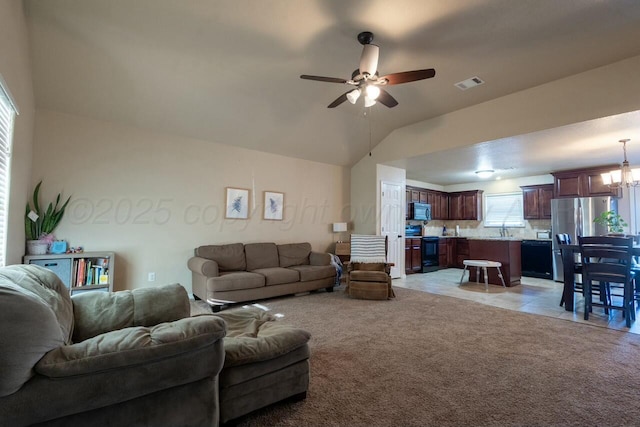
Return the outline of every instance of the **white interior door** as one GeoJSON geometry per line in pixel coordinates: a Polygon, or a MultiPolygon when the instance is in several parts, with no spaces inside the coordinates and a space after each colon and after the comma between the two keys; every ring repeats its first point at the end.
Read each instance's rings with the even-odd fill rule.
{"type": "Polygon", "coordinates": [[[390,272],[391,278],[398,278],[402,276],[403,267],[402,262],[404,259],[403,254],[404,250],[403,237],[404,226],[403,209],[403,202],[402,197],[404,193],[403,188],[401,184],[383,181],[381,184],[381,235],[387,236],[388,240],[388,251],[387,258],[388,262],[395,263],[390,272]]]}

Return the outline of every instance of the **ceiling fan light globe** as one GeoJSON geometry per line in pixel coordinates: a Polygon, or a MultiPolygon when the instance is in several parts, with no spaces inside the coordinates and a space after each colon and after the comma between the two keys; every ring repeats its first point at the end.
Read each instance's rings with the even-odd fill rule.
{"type": "Polygon", "coordinates": [[[347,99],[351,104],[355,104],[358,99],[360,96],[360,90],[358,89],[354,89],[354,90],[346,94],[347,99]]]}
{"type": "Polygon", "coordinates": [[[380,89],[376,86],[372,85],[368,85],[366,88],[366,94],[368,98],[372,100],[376,100],[380,94],[380,89]]]}
{"type": "Polygon", "coordinates": [[[365,94],[364,101],[364,106],[367,107],[371,107],[376,104],[376,102],[375,100],[370,98],[366,95],[365,94]]]}

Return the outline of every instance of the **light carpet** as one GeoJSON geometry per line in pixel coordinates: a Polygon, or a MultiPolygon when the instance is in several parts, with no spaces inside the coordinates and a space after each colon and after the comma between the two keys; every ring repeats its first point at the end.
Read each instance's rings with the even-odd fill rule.
{"type": "Polygon", "coordinates": [[[640,425],[640,336],[547,317],[507,310],[468,301],[395,287],[397,298],[389,301],[353,300],[340,291],[274,299],[260,302],[274,313],[284,314],[282,321],[311,331],[311,382],[307,399],[301,402],[279,404],[256,412],[241,420],[240,426],[529,426],[640,425]]]}

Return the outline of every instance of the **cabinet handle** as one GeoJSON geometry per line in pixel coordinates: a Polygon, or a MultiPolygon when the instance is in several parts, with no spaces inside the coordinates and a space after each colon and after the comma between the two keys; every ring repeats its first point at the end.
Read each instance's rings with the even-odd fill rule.
{"type": "Polygon", "coordinates": [[[58,263],[45,263],[44,266],[47,267],[54,267],[58,265],[58,263]]]}

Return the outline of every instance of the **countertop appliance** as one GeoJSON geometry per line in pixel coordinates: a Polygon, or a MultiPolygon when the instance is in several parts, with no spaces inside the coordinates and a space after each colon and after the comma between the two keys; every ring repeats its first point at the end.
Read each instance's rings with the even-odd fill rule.
{"type": "Polygon", "coordinates": [[[573,243],[578,244],[577,236],[590,236],[605,235],[608,231],[606,226],[597,224],[592,221],[604,211],[618,212],[617,199],[612,197],[590,197],[586,198],[564,198],[551,200],[552,220],[552,231],[551,235],[552,239],[553,257],[553,280],[563,282],[562,256],[555,236],[560,233],[565,233],[569,235],[573,243]]]}
{"type": "Polygon", "coordinates": [[[521,272],[522,276],[533,277],[547,279],[552,279],[553,275],[552,248],[552,244],[551,240],[522,240],[521,245],[521,272]]]}
{"type": "Polygon", "coordinates": [[[410,220],[429,221],[431,220],[431,205],[426,203],[412,202],[410,203],[409,218],[410,220]]]}

